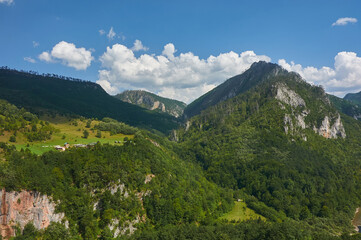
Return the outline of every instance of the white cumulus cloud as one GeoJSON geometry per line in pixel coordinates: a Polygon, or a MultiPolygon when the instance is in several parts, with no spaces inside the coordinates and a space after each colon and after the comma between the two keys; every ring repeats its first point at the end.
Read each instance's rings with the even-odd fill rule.
{"type": "Polygon", "coordinates": [[[175,99],[180,100],[186,103],[188,103],[192,102],[196,98],[206,93],[216,87],[218,85],[212,84],[203,83],[201,85],[193,87],[184,88],[164,87],[160,89],[157,93],[160,96],[172,99],[175,99]]]}
{"type": "Polygon", "coordinates": [[[0,4],[5,4],[10,5],[15,2],[12,0],[0,0],[0,4]]]}
{"type": "Polygon", "coordinates": [[[47,62],[53,62],[53,60],[51,54],[48,53],[50,52],[44,52],[42,53],[37,57],[41,60],[47,62]]]}
{"type": "Polygon", "coordinates": [[[325,87],[326,91],[337,96],[342,97],[347,93],[352,92],[356,92],[361,91],[361,57],[358,57],[356,53],[352,52],[339,52],[334,59],[334,68],[326,67],[316,68],[311,66],[305,67],[299,64],[295,64],[294,62],[288,63],[283,59],[278,60],[278,64],[284,68],[289,71],[293,71],[298,73],[306,80],[314,84],[321,85],[325,87]]]}
{"type": "Polygon", "coordinates": [[[52,52],[44,52],[39,55],[39,59],[46,62],[56,62],[60,61],[64,65],[75,68],[77,70],[86,70],[90,66],[93,59],[91,50],[87,50],[84,48],[77,48],[73,43],[69,43],[64,41],[61,41],[53,47],[52,52]]]}
{"type": "Polygon", "coordinates": [[[111,85],[108,81],[104,80],[98,80],[97,83],[102,86],[103,89],[109,94],[114,95],[120,92],[119,91],[116,87],[111,86],[111,85]]]}
{"type": "Polygon", "coordinates": [[[139,40],[135,40],[133,47],[130,49],[133,51],[141,51],[141,50],[145,51],[149,50],[149,48],[143,45],[141,41],[139,40]]]}
{"type": "Polygon", "coordinates": [[[36,63],[36,60],[30,57],[24,57],[24,60],[31,63],[36,63]]]}
{"type": "Polygon", "coordinates": [[[346,17],[344,18],[340,18],[335,22],[331,25],[334,26],[343,26],[348,24],[349,23],[356,23],[358,20],[355,18],[346,17]]]}
{"type": "Polygon", "coordinates": [[[241,73],[248,69],[252,63],[259,61],[270,61],[270,57],[263,55],[257,55],[252,51],[246,51],[239,54],[232,51],[227,53],[222,53],[217,56],[210,56],[204,60],[191,52],[174,55],[177,51],[172,43],[168,43],[164,48],[162,55],[146,54],[136,57],[132,49],[120,44],[115,44],[111,47],[107,47],[106,52],[99,58],[102,64],[102,68],[99,72],[99,79],[97,82],[107,91],[112,95],[123,89],[144,89],[168,97],[179,99],[188,103],[216,86],[228,78],[241,73]]]}

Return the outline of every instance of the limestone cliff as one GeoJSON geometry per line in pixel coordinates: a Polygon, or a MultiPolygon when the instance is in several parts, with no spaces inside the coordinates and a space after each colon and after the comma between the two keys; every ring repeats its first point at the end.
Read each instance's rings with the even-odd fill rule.
{"type": "Polygon", "coordinates": [[[1,206],[0,224],[1,236],[6,237],[10,237],[15,235],[14,231],[13,226],[19,225],[22,230],[26,224],[30,223],[34,224],[35,228],[39,229],[43,229],[48,227],[51,222],[61,222],[64,218],[64,213],[55,213],[56,204],[50,200],[52,199],[46,195],[43,195],[38,192],[28,191],[15,192],[15,191],[10,192],[6,192],[3,188],[0,194],[0,208],[1,206]]]}
{"type": "Polygon", "coordinates": [[[314,126],[314,131],[320,135],[326,138],[336,138],[340,136],[340,137],[345,138],[346,136],[345,130],[343,124],[342,124],[340,115],[338,113],[338,116],[335,121],[333,125],[331,127],[331,122],[328,116],[325,116],[324,120],[323,120],[321,125],[318,128],[314,126]]]}
{"type": "Polygon", "coordinates": [[[280,100],[280,101],[285,103],[289,105],[294,108],[301,107],[305,107],[306,105],[305,101],[294,91],[288,88],[286,84],[284,84],[280,83],[276,85],[277,92],[276,99],[280,100]]]}
{"type": "MultiPolygon", "coordinates": [[[[127,188],[124,183],[118,182],[111,183],[107,188],[103,189],[91,189],[93,199],[95,200],[93,203],[93,210],[96,211],[100,207],[102,203],[102,199],[108,190],[112,196],[119,196],[122,201],[130,199],[139,203],[141,207],[141,210],[130,214],[124,214],[113,216],[110,222],[107,226],[112,233],[114,238],[120,237],[122,235],[131,235],[136,231],[138,227],[137,225],[141,223],[145,223],[147,218],[143,204],[143,198],[151,194],[151,190],[145,189],[139,192],[134,190],[133,191],[127,188]]],[[[157,177],[153,174],[146,174],[144,182],[146,184],[150,183],[154,177],[157,177]]]]}
{"type": "MultiPolygon", "coordinates": [[[[317,124],[316,122],[311,122],[307,121],[307,117],[311,112],[311,110],[307,108],[305,100],[301,96],[291,89],[284,83],[279,83],[275,84],[276,92],[275,98],[280,101],[280,105],[282,109],[286,110],[285,104],[289,106],[290,112],[285,114],[284,121],[284,128],[286,133],[295,134],[300,134],[304,140],[307,140],[306,136],[302,133],[302,130],[308,128],[312,127],[313,131],[326,138],[336,138],[340,137],[345,138],[346,136],[345,130],[341,120],[340,114],[336,112],[329,112],[324,115],[321,124],[317,124]]],[[[329,105],[331,104],[329,100],[325,94],[323,103],[329,105]]]]}

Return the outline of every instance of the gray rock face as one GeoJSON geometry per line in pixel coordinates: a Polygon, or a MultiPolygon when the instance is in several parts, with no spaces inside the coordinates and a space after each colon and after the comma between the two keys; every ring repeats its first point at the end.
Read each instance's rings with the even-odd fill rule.
{"type": "Polygon", "coordinates": [[[48,196],[40,194],[41,193],[31,191],[11,192],[7,192],[3,188],[0,194],[0,204],[1,208],[0,223],[1,235],[4,237],[10,237],[16,235],[12,227],[18,224],[20,225],[21,229],[23,229],[25,225],[31,222],[38,229],[43,229],[48,227],[51,222],[61,222],[64,217],[64,213],[55,213],[55,209],[56,205],[48,196]]]}
{"type": "MultiPolygon", "coordinates": [[[[301,135],[302,139],[307,140],[306,136],[301,132],[304,129],[309,128],[312,123],[307,124],[305,120],[310,113],[310,111],[307,107],[304,99],[294,91],[289,88],[286,84],[282,83],[278,83],[275,87],[276,87],[276,94],[275,98],[280,101],[281,109],[286,110],[283,104],[288,104],[291,108],[291,114],[285,114],[284,121],[284,128],[286,134],[295,134],[297,133],[301,135]]],[[[320,126],[313,126],[313,130],[320,135],[326,138],[336,138],[340,137],[345,138],[346,136],[345,130],[342,123],[340,115],[339,116],[338,112],[336,117],[335,114],[329,113],[329,115],[326,115],[320,126]],[[331,122],[335,122],[331,125],[331,122]]],[[[326,104],[331,104],[326,96],[326,104]]]]}
{"type": "Polygon", "coordinates": [[[319,126],[319,128],[314,127],[313,130],[320,135],[326,138],[336,138],[340,137],[345,138],[346,136],[345,130],[343,124],[342,124],[340,115],[338,113],[338,116],[332,126],[330,126],[330,120],[328,116],[325,116],[324,120],[322,122],[321,126],[319,126]]]}
{"type": "Polygon", "coordinates": [[[284,125],[285,133],[287,134],[290,132],[288,131],[293,132],[293,124],[292,119],[289,114],[285,114],[284,121],[284,125]]]}
{"type": "MultiPolygon", "coordinates": [[[[139,213],[133,219],[129,219],[123,222],[118,218],[113,218],[108,225],[109,229],[112,231],[114,239],[126,234],[130,235],[134,233],[137,229],[136,224],[146,221],[146,215],[139,213]]],[[[124,184],[119,181],[113,184],[112,184],[107,188],[111,193],[113,195],[119,192],[122,197],[127,198],[130,196],[130,190],[126,188],[124,184]]],[[[139,192],[133,192],[143,207],[143,197],[147,196],[151,194],[151,190],[143,190],[139,192]]],[[[146,174],[144,182],[146,184],[151,183],[152,179],[156,177],[154,174],[146,174]]],[[[94,203],[97,207],[98,202],[94,203]]]]}
{"type": "MultiPolygon", "coordinates": [[[[285,110],[286,109],[283,104],[290,105],[292,113],[290,114],[285,114],[284,121],[284,125],[285,133],[295,134],[297,131],[297,129],[305,129],[307,126],[305,119],[310,112],[306,109],[306,104],[303,98],[294,91],[290,89],[287,85],[279,82],[276,86],[276,94],[275,98],[281,102],[281,108],[285,110]],[[304,109],[301,111],[300,113],[300,109],[304,109]]],[[[302,137],[304,139],[308,139],[303,137],[302,137]]]]}
{"type": "Polygon", "coordinates": [[[305,129],[307,126],[305,122],[305,118],[309,113],[309,112],[305,110],[306,111],[302,111],[302,113],[296,116],[296,121],[297,125],[303,129],[305,129]]]}
{"type": "Polygon", "coordinates": [[[305,101],[294,91],[290,89],[284,84],[278,84],[277,87],[277,92],[276,99],[289,105],[295,108],[301,106],[306,106],[305,101]]]}

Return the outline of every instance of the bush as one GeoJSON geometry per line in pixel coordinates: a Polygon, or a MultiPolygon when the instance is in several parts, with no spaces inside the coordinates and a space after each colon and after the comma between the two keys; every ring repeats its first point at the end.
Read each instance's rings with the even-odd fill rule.
{"type": "Polygon", "coordinates": [[[84,138],[88,138],[89,134],[90,133],[86,130],[83,131],[83,136],[82,137],[84,138]]]}
{"type": "Polygon", "coordinates": [[[16,138],[13,134],[12,137],[11,135],[9,141],[12,142],[16,142],[16,138]]]}
{"type": "Polygon", "coordinates": [[[98,138],[101,138],[102,136],[101,132],[102,131],[98,130],[95,136],[98,138]]]}

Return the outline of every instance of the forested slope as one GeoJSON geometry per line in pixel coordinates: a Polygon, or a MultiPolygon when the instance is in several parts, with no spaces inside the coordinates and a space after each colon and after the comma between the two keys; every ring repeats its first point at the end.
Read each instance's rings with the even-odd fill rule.
{"type": "Polygon", "coordinates": [[[110,117],[126,123],[130,125],[137,126],[149,129],[155,129],[164,133],[178,126],[177,120],[173,117],[168,115],[150,111],[140,107],[119,100],[109,95],[96,83],[77,80],[68,80],[58,76],[44,75],[46,76],[12,70],[2,68],[0,71],[0,99],[4,99],[20,108],[24,108],[32,113],[43,114],[60,114],[75,115],[90,118],[96,118],[101,119],[105,117],[110,117]]]}
{"type": "MultiPolygon", "coordinates": [[[[41,155],[32,154],[27,148],[17,151],[10,144],[0,143],[0,185],[8,195],[26,191],[34,195],[42,194],[54,200],[57,213],[64,214],[60,220],[40,229],[28,224],[22,229],[12,222],[18,234],[15,239],[215,239],[361,239],[350,223],[361,203],[361,122],[345,114],[349,104],[329,97],[321,87],[309,85],[297,74],[288,72],[273,64],[262,63],[253,65],[247,74],[238,76],[219,88],[224,90],[207,108],[191,118],[171,135],[172,142],[161,136],[106,118],[91,125],[91,119],[85,120],[94,130],[114,134],[132,134],[122,144],[114,145],[97,143],[86,148],[70,148],[63,152],[50,151],[41,155]],[[235,200],[246,209],[250,208],[263,218],[256,220],[229,221],[223,216],[232,209],[235,200]],[[244,86],[235,94],[232,83],[244,86]],[[256,77],[248,74],[257,71],[256,77]]],[[[17,131],[29,131],[32,121],[41,121],[35,115],[6,104],[8,110],[1,112],[6,123],[15,123],[20,126],[17,131]]]]}
{"type": "Polygon", "coordinates": [[[208,179],[225,188],[230,188],[244,196],[247,203],[260,214],[276,221],[283,221],[287,218],[307,222],[327,228],[333,226],[330,230],[337,234],[351,228],[350,223],[356,208],[360,203],[360,176],[361,163],[360,159],[361,129],[360,122],[338,112],[321,87],[309,85],[296,74],[271,74],[264,70],[263,81],[241,94],[210,107],[188,121],[187,126],[175,134],[181,147],[179,153],[183,158],[201,164],[208,179]]]}

